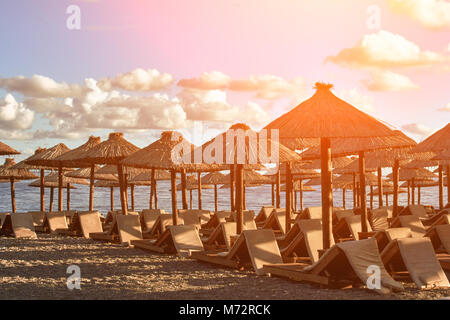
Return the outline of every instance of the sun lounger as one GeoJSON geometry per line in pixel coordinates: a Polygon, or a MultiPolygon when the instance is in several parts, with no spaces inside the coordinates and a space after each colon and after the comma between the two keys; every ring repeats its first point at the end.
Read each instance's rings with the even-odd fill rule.
{"type": "Polygon", "coordinates": [[[172,254],[176,253],[180,256],[185,257],[189,257],[193,251],[204,251],[203,245],[200,239],[197,228],[193,225],[178,225],[176,226],[168,226],[165,232],[156,240],[132,240],[131,243],[135,248],[139,248],[147,251],[151,251],[161,253],[167,253],[172,254]]]}
{"type": "Polygon", "coordinates": [[[261,209],[255,218],[255,223],[263,225],[266,220],[267,219],[274,208],[273,206],[262,206],[261,209]]]}
{"type": "Polygon", "coordinates": [[[438,213],[433,215],[428,218],[420,218],[423,225],[426,226],[430,226],[434,224],[435,222],[440,221],[437,223],[442,224],[450,223],[450,222],[446,222],[450,219],[450,209],[444,209],[438,213]]]}
{"type": "Polygon", "coordinates": [[[341,220],[346,217],[347,217],[355,215],[354,211],[351,209],[347,210],[339,210],[333,211],[333,224],[336,224],[341,220]]]}
{"type": "Polygon", "coordinates": [[[379,208],[377,209],[371,210],[369,214],[369,221],[374,231],[384,230],[389,228],[389,220],[392,216],[392,215],[387,208],[379,208]]]}
{"type": "Polygon", "coordinates": [[[274,209],[270,214],[268,218],[264,224],[262,228],[265,229],[271,229],[277,234],[285,234],[286,232],[286,213],[285,209],[280,210],[274,209]]]}
{"type": "Polygon", "coordinates": [[[16,238],[31,238],[36,239],[37,237],[34,228],[33,220],[30,214],[26,213],[16,213],[12,214],[6,215],[4,217],[5,220],[0,231],[0,234],[7,236],[12,236],[16,238]]]}
{"type": "Polygon", "coordinates": [[[142,233],[139,216],[134,214],[123,215],[121,214],[116,216],[117,226],[120,242],[120,243],[125,244],[130,244],[130,241],[135,240],[142,240],[142,233]]]}
{"type": "Polygon", "coordinates": [[[406,215],[408,216],[399,216],[394,219],[391,224],[391,228],[401,227],[405,227],[410,229],[411,231],[412,237],[417,238],[421,238],[425,235],[426,231],[422,223],[418,217],[416,216],[410,215],[406,215]]]}
{"type": "Polygon", "coordinates": [[[272,230],[263,230],[245,230],[239,236],[230,251],[221,253],[199,252],[193,252],[191,256],[193,258],[201,261],[239,269],[251,265],[258,276],[264,274],[263,265],[281,263],[282,261],[281,255],[275,239],[275,236],[272,230]]]}
{"type": "Polygon", "coordinates": [[[450,287],[448,280],[435,254],[431,241],[426,238],[404,238],[391,241],[383,251],[381,255],[383,262],[387,269],[394,277],[407,275],[411,278],[418,288],[423,289],[433,287],[450,287]]]}
{"type": "Polygon", "coordinates": [[[437,253],[442,252],[450,254],[450,224],[439,224],[432,227],[430,227],[424,236],[430,239],[434,248],[437,253]]]}
{"type": "Polygon", "coordinates": [[[161,209],[149,209],[147,210],[143,210],[140,214],[141,225],[144,232],[152,229],[157,219],[161,214],[165,213],[165,211],[161,209]]]}
{"type": "Polygon", "coordinates": [[[28,212],[32,217],[34,226],[36,232],[43,232],[44,230],[44,226],[45,212],[41,211],[30,211],[32,212],[28,212]]]}
{"type": "Polygon", "coordinates": [[[0,229],[1,229],[4,222],[5,222],[6,216],[10,214],[10,213],[5,212],[1,212],[0,215],[0,229]]]}
{"type": "Polygon", "coordinates": [[[80,227],[81,235],[85,238],[89,238],[90,233],[103,232],[102,225],[100,218],[100,215],[98,211],[88,211],[84,212],[77,212],[80,227]]]}
{"type": "Polygon", "coordinates": [[[344,287],[350,285],[357,286],[366,285],[368,279],[371,273],[368,273],[368,268],[372,266],[378,266],[380,269],[380,289],[375,288],[374,291],[381,293],[387,293],[393,290],[403,290],[403,286],[392,278],[385,269],[379,254],[377,244],[375,239],[371,238],[366,240],[350,241],[336,244],[326,251],[317,262],[310,266],[305,266],[305,264],[298,263],[271,265],[264,265],[264,270],[272,276],[279,276],[288,278],[297,281],[303,281],[310,282],[326,286],[339,287],[344,287]]]}
{"type": "Polygon", "coordinates": [[[393,240],[403,238],[411,238],[412,236],[410,228],[400,227],[398,228],[389,228],[384,230],[380,230],[375,233],[373,237],[376,239],[378,247],[380,252],[382,252],[387,245],[393,240]]]}
{"type": "MultiPolygon", "coordinates": [[[[352,216],[345,217],[339,221],[337,225],[333,227],[334,238],[336,242],[340,242],[352,240],[359,240],[362,234],[361,217],[360,215],[354,215],[352,216]]],[[[364,235],[364,239],[374,234],[368,221],[367,222],[368,233],[364,235]]]]}
{"type": "Polygon", "coordinates": [[[196,212],[185,212],[179,214],[179,219],[181,219],[183,221],[179,223],[181,224],[188,225],[195,225],[199,230],[201,226],[200,220],[200,217],[198,213],[196,212]]]}
{"type": "Polygon", "coordinates": [[[68,226],[66,217],[66,213],[63,211],[59,211],[61,212],[46,212],[45,215],[44,222],[43,224],[44,228],[43,228],[45,233],[57,233],[62,231],[63,230],[68,230],[68,226]]]}
{"type": "Polygon", "coordinates": [[[428,214],[424,206],[422,205],[409,205],[403,209],[400,213],[399,215],[401,216],[404,215],[412,215],[418,217],[427,218],[428,216],[428,214]]]}
{"type": "Polygon", "coordinates": [[[216,227],[214,231],[203,243],[206,250],[231,250],[231,236],[236,235],[236,222],[222,222],[216,227]]]}
{"type": "Polygon", "coordinates": [[[143,233],[143,238],[146,239],[155,239],[165,232],[167,226],[169,226],[173,224],[172,214],[160,214],[157,218],[151,229],[143,233]]]}
{"type": "Polygon", "coordinates": [[[211,233],[220,223],[225,222],[226,222],[226,218],[228,218],[233,213],[230,211],[218,211],[212,215],[209,221],[204,224],[202,224],[201,233],[205,235],[207,235],[211,233]]]}
{"type": "Polygon", "coordinates": [[[304,211],[298,215],[296,219],[322,219],[322,207],[309,207],[305,209],[304,210],[304,211]]]}

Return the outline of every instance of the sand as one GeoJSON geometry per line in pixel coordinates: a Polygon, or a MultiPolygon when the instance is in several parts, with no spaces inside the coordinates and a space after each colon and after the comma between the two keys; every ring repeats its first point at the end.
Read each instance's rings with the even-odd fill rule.
{"type": "Polygon", "coordinates": [[[84,239],[40,234],[38,240],[31,240],[8,238],[0,238],[0,299],[271,299],[436,299],[450,296],[449,290],[419,290],[411,283],[405,284],[407,288],[405,292],[385,296],[381,296],[367,289],[321,289],[314,285],[295,282],[283,279],[256,275],[250,271],[241,271],[220,268],[193,260],[169,255],[152,254],[136,249],[84,239]],[[69,290],[66,285],[67,277],[67,267],[72,264],[79,265],[81,272],[81,290],[69,290]]]}

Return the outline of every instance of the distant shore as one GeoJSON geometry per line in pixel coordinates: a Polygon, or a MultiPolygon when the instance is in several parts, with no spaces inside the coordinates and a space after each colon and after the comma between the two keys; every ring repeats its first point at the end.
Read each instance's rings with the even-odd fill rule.
{"type": "Polygon", "coordinates": [[[384,296],[379,295],[366,289],[350,289],[344,290],[322,289],[314,285],[299,283],[283,279],[256,275],[250,271],[240,271],[219,268],[192,260],[169,255],[150,254],[136,249],[98,242],[92,240],[39,234],[37,240],[30,240],[0,237],[0,299],[261,299],[265,300],[286,299],[306,300],[315,299],[439,299],[450,295],[448,290],[419,290],[412,284],[406,284],[405,292],[384,296]],[[66,285],[67,277],[67,267],[72,264],[79,265],[81,272],[81,290],[69,290],[66,285]]]}

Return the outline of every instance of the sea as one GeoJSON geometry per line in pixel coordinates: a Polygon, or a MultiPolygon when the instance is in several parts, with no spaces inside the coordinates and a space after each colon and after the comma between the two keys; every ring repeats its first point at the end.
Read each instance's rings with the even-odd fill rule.
{"type": "MultiPolygon", "coordinates": [[[[15,183],[16,203],[17,212],[39,211],[40,205],[40,188],[27,186],[31,181],[19,181],[15,183]]],[[[254,187],[246,187],[246,209],[253,210],[257,214],[263,205],[272,205],[271,190],[271,184],[254,187]]],[[[75,185],[77,189],[72,189],[70,195],[71,201],[70,206],[72,210],[88,211],[89,193],[89,186],[81,185],[75,185]]],[[[94,208],[104,215],[110,210],[110,188],[95,188],[94,199],[94,208]]],[[[171,204],[170,181],[158,181],[158,207],[171,213],[171,204]]],[[[135,186],[135,211],[149,208],[149,202],[150,186],[135,186]]],[[[0,183],[0,212],[11,212],[10,182],[0,183]]],[[[421,203],[438,207],[438,187],[421,188],[421,203]]],[[[321,206],[321,193],[320,186],[315,186],[315,191],[304,192],[303,201],[304,207],[321,206]]],[[[222,189],[218,188],[218,204],[219,210],[230,210],[230,188],[222,189]]],[[[214,210],[214,189],[203,189],[202,194],[202,209],[214,210]]],[[[333,203],[335,207],[342,207],[342,190],[334,190],[333,203]]],[[[351,190],[346,190],[346,208],[353,208],[353,199],[351,190]]],[[[115,187],[114,194],[115,209],[120,209],[119,189],[115,187]]],[[[399,205],[407,205],[407,194],[399,194],[399,205]]],[[[193,189],[193,209],[198,208],[197,191],[193,189]]],[[[45,206],[48,211],[50,190],[45,188],[45,206]]],[[[55,189],[53,209],[57,211],[57,189],[55,189]]],[[[177,193],[178,208],[182,208],[181,199],[181,191],[177,193]]],[[[285,194],[284,191],[281,195],[281,206],[285,207],[285,194]]],[[[64,210],[66,210],[66,191],[64,188],[63,197],[64,210]]],[[[374,207],[378,207],[378,197],[374,196],[374,207]]],[[[447,200],[447,187],[444,191],[444,204],[447,200]]],[[[389,204],[392,205],[392,195],[389,195],[389,204]]],[[[367,195],[367,203],[370,208],[369,197],[367,195]]],[[[131,207],[131,199],[129,195],[129,204],[131,207]]],[[[297,201],[298,209],[300,206],[299,201],[297,201]]],[[[189,191],[188,193],[188,204],[189,202],[189,191]]]]}

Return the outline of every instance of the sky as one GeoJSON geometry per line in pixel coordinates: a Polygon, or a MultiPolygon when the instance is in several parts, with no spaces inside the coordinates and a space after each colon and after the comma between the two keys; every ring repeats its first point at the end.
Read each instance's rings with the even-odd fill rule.
{"type": "Polygon", "coordinates": [[[237,122],[245,122],[257,130],[314,94],[313,84],[318,81],[332,83],[337,96],[419,141],[447,124],[450,118],[450,2],[442,0],[323,0],[311,1],[289,0],[167,0],[163,1],[143,0],[5,0],[0,2],[0,140],[23,152],[19,159],[28,156],[38,147],[50,147],[61,141],[72,148],[84,143],[90,134],[106,138],[110,131],[123,131],[127,139],[142,148],[157,139],[163,130],[178,130],[197,145],[237,122]]]}

